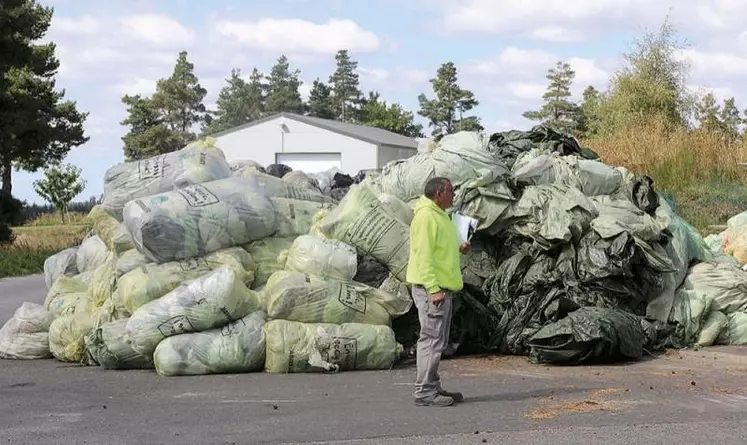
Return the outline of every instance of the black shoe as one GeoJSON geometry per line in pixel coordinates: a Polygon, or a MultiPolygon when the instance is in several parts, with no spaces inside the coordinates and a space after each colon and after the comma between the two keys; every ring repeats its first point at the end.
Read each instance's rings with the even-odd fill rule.
{"type": "Polygon", "coordinates": [[[454,392],[454,393],[446,391],[442,391],[438,393],[438,394],[442,396],[452,398],[455,403],[459,403],[463,402],[464,399],[462,393],[458,392],[454,392]]]}
{"type": "Polygon", "coordinates": [[[440,395],[439,393],[435,395],[421,398],[415,398],[415,406],[432,406],[441,407],[452,406],[455,402],[453,398],[440,395]]]}

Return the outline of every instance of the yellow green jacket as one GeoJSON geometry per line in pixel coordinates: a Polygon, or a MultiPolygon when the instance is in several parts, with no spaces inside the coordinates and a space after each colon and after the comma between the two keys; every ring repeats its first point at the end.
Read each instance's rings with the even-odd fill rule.
{"type": "Polygon", "coordinates": [[[421,285],[426,288],[429,293],[434,293],[440,290],[459,291],[464,287],[461,274],[459,244],[456,229],[447,213],[429,198],[422,196],[417,203],[414,212],[414,216],[410,226],[410,243],[409,260],[406,278],[409,283],[421,285]]]}

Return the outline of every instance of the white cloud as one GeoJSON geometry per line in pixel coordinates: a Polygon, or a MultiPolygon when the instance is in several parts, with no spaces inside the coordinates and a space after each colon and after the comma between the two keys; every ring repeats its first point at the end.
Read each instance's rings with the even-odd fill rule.
{"type": "Polygon", "coordinates": [[[535,29],[531,33],[531,35],[538,39],[557,42],[581,42],[587,39],[586,33],[580,30],[556,26],[546,26],[535,29]]]}
{"type": "Polygon", "coordinates": [[[137,77],[129,78],[117,83],[112,87],[115,93],[121,96],[126,95],[138,95],[148,96],[153,94],[156,89],[156,80],[137,77]]]}
{"type": "Polygon", "coordinates": [[[79,18],[72,18],[61,16],[53,16],[52,21],[52,26],[55,31],[63,34],[87,36],[94,35],[100,32],[101,28],[101,23],[96,19],[87,15],[79,18]]]}
{"type": "Polygon", "coordinates": [[[311,82],[304,82],[299,88],[299,92],[301,96],[304,101],[308,101],[312,87],[313,87],[313,81],[311,82]]]}
{"type": "Polygon", "coordinates": [[[564,0],[525,0],[510,2],[500,2],[493,0],[464,0],[457,2],[444,2],[440,4],[443,25],[447,31],[462,33],[505,34],[524,34],[540,40],[570,42],[588,40],[593,34],[620,31],[639,31],[641,26],[650,27],[659,26],[670,9],[673,22],[687,30],[699,31],[706,30],[718,31],[743,30],[743,18],[747,13],[747,2],[740,0],[681,0],[677,2],[651,2],[647,0],[575,0],[571,2],[564,0]]]}
{"type": "Polygon", "coordinates": [[[387,93],[409,91],[420,88],[427,84],[432,74],[422,69],[397,66],[391,69],[375,68],[370,68],[359,66],[360,79],[363,90],[374,89],[382,93],[387,93]]]}
{"type": "Polygon", "coordinates": [[[586,58],[574,57],[566,59],[548,51],[537,49],[524,49],[516,47],[507,47],[494,58],[483,60],[474,60],[468,63],[464,70],[466,82],[477,85],[474,90],[479,97],[486,93],[501,103],[507,100],[532,101],[539,101],[547,86],[546,76],[548,69],[553,68],[557,62],[564,60],[570,64],[575,73],[572,94],[579,96],[585,87],[592,85],[599,88],[604,88],[611,73],[601,65],[599,61],[586,58]]]}
{"type": "Polygon", "coordinates": [[[680,57],[690,62],[693,77],[698,78],[705,78],[718,79],[742,77],[747,75],[747,57],[723,51],[715,52],[704,52],[699,50],[692,49],[681,52],[680,57]]]}
{"type": "Polygon", "coordinates": [[[143,41],[158,45],[183,45],[191,43],[195,37],[195,33],[185,27],[176,20],[164,14],[138,14],[121,19],[120,21],[123,31],[143,41]]]}
{"type": "Polygon", "coordinates": [[[256,21],[220,20],[214,23],[215,30],[225,37],[229,37],[244,46],[274,53],[283,52],[294,54],[300,53],[315,54],[334,54],[341,48],[346,48],[353,52],[371,52],[378,51],[382,44],[381,39],[375,34],[360,27],[356,22],[346,19],[330,19],[324,23],[315,23],[307,20],[293,19],[262,18],[256,21]]]}

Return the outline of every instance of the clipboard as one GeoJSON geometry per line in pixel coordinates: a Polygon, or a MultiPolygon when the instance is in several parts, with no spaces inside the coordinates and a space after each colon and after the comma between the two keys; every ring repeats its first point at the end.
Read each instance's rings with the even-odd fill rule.
{"type": "Polygon", "coordinates": [[[460,245],[465,242],[470,242],[472,237],[474,234],[479,223],[478,220],[460,213],[454,212],[451,219],[454,224],[457,231],[457,234],[460,245]]]}

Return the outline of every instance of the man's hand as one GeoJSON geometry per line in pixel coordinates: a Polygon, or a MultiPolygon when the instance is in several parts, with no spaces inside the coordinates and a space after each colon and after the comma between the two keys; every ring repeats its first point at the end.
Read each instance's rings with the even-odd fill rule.
{"type": "Polygon", "coordinates": [[[430,295],[431,301],[435,306],[440,306],[443,302],[445,298],[445,294],[444,291],[440,291],[430,295]]]}
{"type": "Polygon", "coordinates": [[[469,242],[465,242],[460,245],[459,249],[462,254],[466,254],[470,251],[471,247],[471,245],[469,242]]]}

